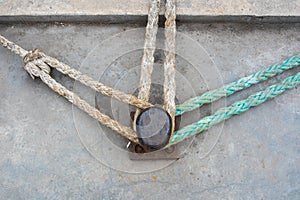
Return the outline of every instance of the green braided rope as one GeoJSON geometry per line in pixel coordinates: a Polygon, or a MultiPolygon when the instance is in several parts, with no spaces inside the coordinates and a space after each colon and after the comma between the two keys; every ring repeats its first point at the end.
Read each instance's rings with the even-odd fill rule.
{"type": "Polygon", "coordinates": [[[280,64],[274,65],[266,69],[253,74],[247,77],[242,78],[237,81],[224,86],[218,89],[213,90],[205,93],[201,95],[188,100],[180,105],[176,105],[176,116],[184,113],[185,112],[190,111],[202,106],[204,104],[210,103],[219,99],[223,97],[228,96],[238,91],[242,90],[260,82],[264,81],[281,73],[289,69],[291,69],[300,65],[300,54],[287,59],[280,64]]]}
{"type": "Polygon", "coordinates": [[[215,114],[205,117],[199,121],[185,127],[175,132],[172,137],[169,144],[174,144],[179,142],[185,139],[201,132],[208,129],[214,125],[225,120],[230,118],[231,116],[240,114],[246,111],[252,107],[258,106],[258,105],[263,103],[268,100],[277,96],[285,91],[294,87],[298,84],[300,84],[300,72],[295,75],[287,78],[280,84],[275,84],[262,91],[250,96],[246,99],[237,102],[227,107],[218,110],[215,114]]]}

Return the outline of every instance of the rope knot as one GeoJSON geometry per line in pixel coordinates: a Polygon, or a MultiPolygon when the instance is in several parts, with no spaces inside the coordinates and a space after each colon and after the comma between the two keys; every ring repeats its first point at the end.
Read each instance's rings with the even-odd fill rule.
{"type": "Polygon", "coordinates": [[[24,63],[24,68],[30,75],[34,80],[35,78],[36,77],[40,77],[40,76],[42,72],[48,74],[49,74],[51,70],[49,65],[43,61],[44,55],[39,49],[35,49],[31,51],[30,51],[25,55],[23,59],[24,63]]]}

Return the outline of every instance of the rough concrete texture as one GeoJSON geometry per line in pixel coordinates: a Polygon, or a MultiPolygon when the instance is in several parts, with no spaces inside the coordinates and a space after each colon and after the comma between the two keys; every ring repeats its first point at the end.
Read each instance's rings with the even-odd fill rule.
{"type": "MultiPolygon", "coordinates": [[[[4,21],[15,20],[19,21],[23,19],[41,20],[46,16],[48,21],[51,20],[66,19],[63,17],[72,17],[72,20],[101,20],[110,18],[101,18],[101,16],[112,16],[112,18],[116,18],[116,16],[136,16],[147,15],[150,1],[140,0],[127,0],[126,3],[118,0],[91,0],[87,1],[81,0],[56,1],[52,0],[25,0],[21,1],[17,0],[0,0],[0,20],[4,21]],[[56,16],[62,16],[59,18],[56,16]]],[[[233,16],[242,16],[246,17],[251,16],[265,17],[272,16],[282,17],[293,16],[299,20],[300,10],[300,0],[291,0],[287,1],[277,0],[267,0],[263,1],[257,0],[229,0],[225,1],[217,0],[211,0],[207,1],[201,0],[177,0],[177,13],[179,17],[186,16],[214,17],[223,16],[218,20],[226,20],[233,16]]]]}
{"type": "MultiPolygon", "coordinates": [[[[205,140],[211,135],[219,134],[214,129],[198,136],[180,159],[163,169],[147,173],[134,174],[115,170],[100,163],[88,152],[78,136],[73,117],[72,105],[51,91],[39,80],[33,80],[22,68],[22,61],[16,56],[0,47],[0,194],[0,199],[205,199],[300,199],[300,154],[299,150],[300,138],[300,97],[299,86],[270,101],[239,116],[234,117],[223,124],[218,142],[206,156],[201,152],[210,144],[205,140]]],[[[227,24],[179,24],[178,31],[196,41],[205,49],[219,71],[224,83],[228,83],[272,64],[299,53],[300,41],[300,24],[288,25],[281,24],[267,25],[227,24]]],[[[28,49],[38,47],[48,54],[78,69],[82,63],[95,64],[88,60],[93,45],[101,42],[113,35],[138,27],[138,25],[77,25],[18,24],[14,25],[0,25],[0,33],[28,49]]],[[[227,103],[231,103],[282,79],[300,70],[296,69],[229,98],[227,103]]],[[[54,71],[53,76],[71,90],[74,86],[71,80],[54,71]]],[[[115,80],[118,75],[112,70],[103,77],[103,81],[115,80]]],[[[200,94],[207,89],[199,84],[199,88],[195,92],[200,94]]],[[[107,61],[99,59],[99,67],[107,61]]],[[[189,120],[193,117],[188,114],[184,116],[189,120]]],[[[187,53],[195,53],[191,48],[187,53]]],[[[209,77],[202,78],[213,82],[209,77]]],[[[221,86],[219,81],[215,86],[221,86]]],[[[118,155],[107,155],[113,157],[118,155]]]]}

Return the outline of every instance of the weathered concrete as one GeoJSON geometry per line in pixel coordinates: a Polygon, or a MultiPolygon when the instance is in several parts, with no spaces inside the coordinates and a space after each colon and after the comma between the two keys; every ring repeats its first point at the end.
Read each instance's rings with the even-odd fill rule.
{"type": "MultiPolygon", "coordinates": [[[[71,104],[51,91],[39,80],[32,80],[22,68],[21,59],[0,47],[0,199],[166,199],[300,199],[300,154],[299,150],[300,134],[300,95],[299,88],[291,90],[279,97],[230,120],[196,137],[193,143],[181,159],[161,170],[148,173],[134,174],[115,170],[102,164],[94,158],[96,150],[89,153],[77,135],[77,122],[73,120],[80,111],[72,109],[71,104]],[[209,149],[220,129],[221,134],[215,147],[210,152],[209,149]]],[[[270,25],[208,24],[181,24],[178,28],[179,32],[197,42],[202,46],[213,61],[224,83],[228,83],[295,54],[299,54],[300,40],[300,24],[288,25],[280,24],[270,25]]],[[[101,80],[108,84],[118,84],[117,79],[121,81],[118,87],[122,88],[124,73],[118,70],[120,65],[131,69],[140,59],[140,51],[129,52],[108,66],[106,55],[120,53],[123,46],[111,43],[112,48],[107,48],[103,57],[94,58],[93,45],[98,45],[115,34],[136,28],[138,25],[51,25],[43,24],[33,25],[17,24],[15,25],[0,25],[0,33],[28,49],[38,47],[48,54],[77,68],[83,65],[89,66],[86,71],[98,69],[103,73],[101,80]]],[[[213,84],[217,87],[222,85],[219,79],[211,80],[211,76],[195,77],[188,62],[180,61],[178,78],[185,76],[194,86],[195,93],[199,94],[207,90],[206,85],[213,84]]],[[[229,98],[227,103],[231,103],[299,71],[296,69],[260,85],[247,90],[229,98]]],[[[76,89],[70,79],[53,72],[54,77],[68,87],[76,89]]],[[[183,98],[190,94],[182,85],[178,85],[183,98]]],[[[197,51],[188,47],[184,50],[191,55],[197,55],[197,51]]],[[[92,119],[82,116],[81,124],[89,123],[92,119]]],[[[124,42],[125,46],[135,42],[132,38],[124,42]]],[[[194,65],[194,68],[205,74],[205,69],[194,65]]],[[[209,108],[206,114],[221,105],[215,103],[213,108],[209,108]]],[[[193,114],[186,114],[185,118],[192,121],[193,114]]],[[[110,153],[107,158],[114,159],[119,156],[110,153]]],[[[156,60],[161,64],[161,59],[158,53],[156,60]]],[[[135,84],[138,77],[132,76],[135,84]]],[[[207,63],[199,63],[201,67],[207,63]]],[[[119,116],[117,110],[114,116],[119,116]]],[[[86,130],[87,136],[91,130],[86,130]]],[[[119,160],[126,160],[125,156],[119,160]]],[[[123,41],[122,34],[119,38],[123,41]]],[[[104,111],[109,109],[104,106],[104,111]]],[[[159,78],[159,74],[154,75],[159,78]]]]}
{"type": "MultiPolygon", "coordinates": [[[[87,1],[81,0],[56,1],[52,0],[0,0],[0,21],[4,22],[11,21],[73,21],[90,21],[113,22],[120,22],[142,20],[144,21],[148,11],[149,1],[141,0],[127,0],[123,2],[118,0],[91,0],[87,1]]],[[[211,0],[207,1],[201,0],[177,0],[177,9],[178,19],[183,20],[218,21],[288,21],[292,22],[299,21],[300,15],[300,0],[291,0],[287,1],[277,0],[269,0],[265,1],[255,0],[229,0],[225,1],[217,0],[211,0]]]]}

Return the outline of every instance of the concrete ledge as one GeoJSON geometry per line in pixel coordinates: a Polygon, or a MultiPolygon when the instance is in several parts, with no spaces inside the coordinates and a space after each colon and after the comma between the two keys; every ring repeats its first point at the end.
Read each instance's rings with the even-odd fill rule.
{"type": "MultiPolygon", "coordinates": [[[[82,22],[95,23],[109,23],[113,24],[124,23],[146,23],[147,19],[147,15],[51,15],[33,16],[22,15],[18,16],[0,16],[0,23],[19,23],[52,22],[80,23],[82,22]]],[[[223,22],[254,23],[300,23],[300,16],[238,16],[240,15],[232,16],[223,15],[217,16],[210,16],[200,15],[196,16],[178,15],[176,20],[179,22],[200,22],[204,23],[215,22],[223,22]]],[[[161,23],[164,20],[160,20],[161,23]]],[[[163,16],[160,17],[163,19],[163,16]]]]}
{"type": "MultiPolygon", "coordinates": [[[[66,1],[44,0],[0,0],[0,22],[22,22],[26,21],[39,22],[51,22],[55,21],[68,22],[100,22],[117,23],[128,22],[145,21],[150,1],[140,0],[126,0],[121,1],[117,0],[70,0],[66,1]]],[[[178,20],[187,21],[213,21],[260,22],[300,22],[300,0],[292,0],[288,1],[276,0],[267,0],[263,1],[257,0],[231,0],[223,1],[217,0],[213,1],[195,0],[177,0],[177,8],[178,20]]]]}

